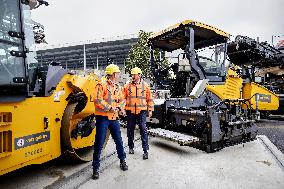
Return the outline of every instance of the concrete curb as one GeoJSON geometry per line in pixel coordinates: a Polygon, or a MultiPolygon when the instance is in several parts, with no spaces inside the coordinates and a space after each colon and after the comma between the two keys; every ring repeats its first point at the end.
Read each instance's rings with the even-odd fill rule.
{"type": "Polygon", "coordinates": [[[269,140],[267,136],[263,135],[258,135],[257,138],[266,149],[272,156],[284,172],[284,154],[269,140]]]}

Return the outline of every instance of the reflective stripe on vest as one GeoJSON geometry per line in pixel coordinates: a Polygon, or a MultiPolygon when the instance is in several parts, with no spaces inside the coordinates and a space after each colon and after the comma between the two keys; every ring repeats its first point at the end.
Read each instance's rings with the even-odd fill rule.
{"type": "MultiPolygon", "coordinates": [[[[107,107],[103,104],[101,104],[101,101],[103,100],[99,99],[98,99],[100,92],[100,88],[98,88],[97,96],[97,100],[96,98],[95,102],[100,104],[104,107],[104,111],[105,111],[109,108],[107,107]]],[[[96,109],[95,107],[96,111],[103,111],[101,109],[96,107],[96,109]]]]}
{"type": "MultiPolygon", "coordinates": [[[[114,100],[112,100],[111,95],[112,97],[111,88],[111,87],[107,81],[105,81],[104,84],[106,84],[108,93],[107,95],[107,99],[104,98],[103,101],[104,99],[109,105],[113,105],[111,103],[116,101],[114,100]]],[[[104,107],[104,109],[96,108],[98,107],[94,108],[97,110],[95,111],[101,112],[105,112],[109,111],[109,108],[106,106],[100,103],[102,101],[101,99],[94,100],[96,101],[94,102],[99,103],[104,107]]],[[[98,98],[100,91],[100,89],[98,89],[98,91],[97,98],[98,98]]]]}
{"type": "Polygon", "coordinates": [[[111,96],[112,96],[110,86],[108,82],[106,82],[108,94],[108,98],[106,99],[106,103],[107,101],[109,105],[110,103],[110,106],[112,101],[111,96]]]}
{"type": "MultiPolygon", "coordinates": [[[[146,100],[146,98],[144,88],[144,81],[142,81],[142,97],[145,97],[146,100]]],[[[144,99],[141,98],[141,104],[142,108],[144,106],[147,104],[144,105],[144,99]]]]}

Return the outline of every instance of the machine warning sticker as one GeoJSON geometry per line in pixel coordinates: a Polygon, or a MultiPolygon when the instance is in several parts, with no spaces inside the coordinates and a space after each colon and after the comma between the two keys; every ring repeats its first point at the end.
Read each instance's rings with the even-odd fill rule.
{"type": "Polygon", "coordinates": [[[47,131],[43,132],[26,136],[21,137],[17,138],[14,139],[15,149],[16,150],[29,146],[43,142],[50,140],[50,131],[47,131]]]}
{"type": "Polygon", "coordinates": [[[270,103],[271,101],[271,95],[259,94],[259,101],[262,102],[266,102],[270,103]]]}

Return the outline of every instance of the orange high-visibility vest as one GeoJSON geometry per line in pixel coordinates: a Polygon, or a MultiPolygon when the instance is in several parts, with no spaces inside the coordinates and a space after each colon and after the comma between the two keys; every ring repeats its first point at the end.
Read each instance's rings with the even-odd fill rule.
{"type": "Polygon", "coordinates": [[[125,101],[122,95],[122,92],[118,84],[113,83],[109,80],[105,81],[103,81],[99,82],[95,88],[94,96],[95,114],[95,115],[106,116],[107,116],[109,120],[114,120],[118,119],[118,115],[117,112],[114,112],[110,111],[112,107],[115,107],[120,109],[123,110],[125,105],[125,101]]]}
{"type": "Polygon", "coordinates": [[[154,106],[153,97],[149,86],[145,81],[141,80],[140,83],[136,84],[132,82],[130,82],[126,83],[123,89],[123,93],[126,100],[125,110],[129,110],[134,114],[139,114],[141,110],[155,111],[154,110],[154,106]]]}

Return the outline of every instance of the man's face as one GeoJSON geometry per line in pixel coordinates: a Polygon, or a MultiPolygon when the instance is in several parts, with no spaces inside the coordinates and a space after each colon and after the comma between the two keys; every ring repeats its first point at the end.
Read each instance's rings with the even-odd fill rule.
{"type": "Polygon", "coordinates": [[[109,79],[115,83],[117,83],[119,80],[120,73],[117,72],[113,73],[113,74],[109,76],[109,79]]]}
{"type": "Polygon", "coordinates": [[[140,74],[132,74],[131,76],[133,81],[137,82],[138,81],[140,80],[140,74]]]}
{"type": "Polygon", "coordinates": [[[114,77],[113,81],[116,82],[120,81],[119,80],[120,74],[119,72],[115,72],[113,75],[114,77]]]}

